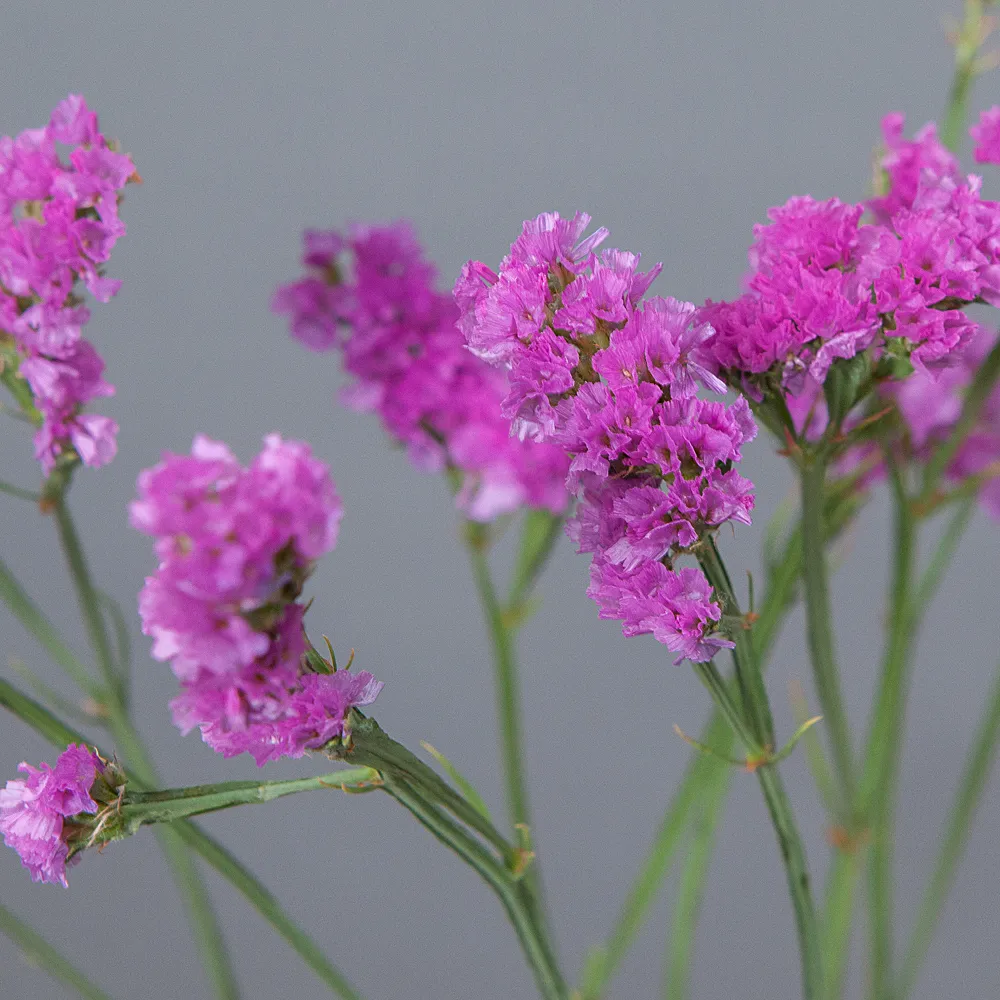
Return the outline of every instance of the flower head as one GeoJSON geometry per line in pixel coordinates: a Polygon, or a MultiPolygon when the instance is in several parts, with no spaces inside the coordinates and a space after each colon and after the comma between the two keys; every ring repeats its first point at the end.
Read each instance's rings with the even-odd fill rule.
{"type": "Polygon", "coordinates": [[[382,686],[365,672],[317,685],[304,661],[307,645],[302,620],[304,609],[297,600],[317,558],[334,548],[343,509],[326,466],[313,457],[307,444],[285,441],[273,433],[249,467],[243,468],[224,444],[197,436],[190,456],[168,454],[160,464],[139,475],[139,497],[131,506],[132,525],[153,536],[160,563],[156,573],[148,578],[138,600],[145,633],[153,638],[153,657],[169,662],[183,689],[172,705],[175,723],[186,733],[197,725],[206,743],[227,756],[249,751],[260,764],[283,755],[299,756],[338,735],[349,707],[371,702],[382,686]]]}
{"type": "Polygon", "coordinates": [[[485,360],[509,368],[509,388],[501,408],[516,436],[559,447],[571,458],[567,484],[580,501],[566,528],[582,551],[593,553],[591,595],[599,605],[601,616],[622,619],[624,635],[649,633],[684,658],[707,660],[730,642],[715,635],[722,613],[701,570],[673,564],[726,520],[749,522],[754,488],[732,468],[757,430],[744,398],[727,408],[722,401],[698,398],[699,386],[720,393],[726,386],[703,362],[703,344],[714,332],[689,302],[645,296],[661,265],[642,273],[639,255],[615,249],[595,250],[607,231],[580,240],[589,217],[579,213],[570,221],[548,212],[528,222],[497,273],[478,261],[465,264],[454,293],[469,348],[485,360]]]}
{"type": "MultiPolygon", "coordinates": [[[[350,227],[347,234],[306,232],[303,262],[309,273],[303,280],[278,288],[273,304],[274,311],[290,314],[292,334],[315,351],[342,348],[345,368],[356,379],[344,395],[349,406],[378,413],[388,432],[407,449],[412,462],[420,468],[435,471],[447,467],[460,475],[458,506],[473,520],[490,521],[523,505],[561,512],[569,500],[562,486],[567,461],[558,449],[510,440],[499,406],[505,387],[504,376],[470,354],[456,322],[460,313],[449,296],[435,290],[436,273],[408,224],[350,227]]],[[[519,251],[526,260],[546,257],[569,262],[589,244],[577,242],[586,220],[568,225],[553,224],[527,235],[519,251]]],[[[467,276],[468,294],[475,297],[480,278],[467,276]]]]}
{"type": "Polygon", "coordinates": [[[95,814],[99,806],[90,793],[95,781],[104,768],[104,761],[86,746],[71,744],[60,754],[54,768],[43,762],[37,769],[23,761],[17,768],[28,776],[24,779],[9,780],[0,792],[0,831],[7,846],[15,850],[30,873],[33,881],[67,884],[66,869],[70,851],[70,830],[65,821],[82,813],[95,814]]]}
{"type": "Polygon", "coordinates": [[[105,276],[104,267],[116,242],[126,232],[117,210],[124,185],[138,178],[130,157],[114,149],[97,128],[97,118],[79,95],[71,95],[53,110],[48,126],[0,139],[0,363],[17,368],[30,387],[39,428],[35,438],[35,454],[47,474],[61,457],[96,467],[107,463],[115,455],[117,426],[112,419],[85,413],[82,408],[95,399],[113,394],[113,387],[102,379],[103,360],[81,333],[91,314],[83,302],[80,285],[99,302],[107,302],[118,290],[121,283],[105,276]],[[63,159],[60,146],[73,147],[63,159]]]}

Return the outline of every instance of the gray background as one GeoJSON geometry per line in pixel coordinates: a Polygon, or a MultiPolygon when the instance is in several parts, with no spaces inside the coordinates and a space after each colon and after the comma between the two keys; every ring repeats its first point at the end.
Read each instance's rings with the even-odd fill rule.
{"type": "MultiPolygon", "coordinates": [[[[7,4],[0,43],[1,133],[41,124],[67,91],[81,91],[134,158],[146,184],[127,193],[127,235],[112,260],[123,291],[89,326],[119,393],[106,408],[122,422],[121,453],[110,469],[81,473],[73,497],[99,576],[129,611],[152,560],[149,541],[128,529],[125,510],[138,471],[202,431],[227,440],[246,461],[270,429],[308,439],[332,467],[347,509],[340,545],[313,577],[311,623],[387,683],[376,716],[409,746],[426,737],[452,757],[501,811],[487,649],[446,489],[389,448],[375,420],[336,407],[337,360],[306,354],[267,308],[275,284],[296,277],[302,227],[410,216],[449,283],[467,256],[496,262],[526,216],[584,208],[612,231],[612,243],[666,263],[654,291],[696,300],[737,294],[752,223],[793,193],[863,198],[882,113],[901,108],[915,127],[940,112],[951,70],[938,2],[737,5],[644,3],[587,10],[574,3],[530,4],[262,4],[238,4],[7,4]]],[[[704,690],[651,639],[625,641],[584,596],[588,563],[563,543],[544,579],[544,607],[523,635],[525,722],[539,845],[566,970],[574,977],[586,949],[604,936],[690,752],[670,730],[673,722],[694,733],[707,711],[704,690]]],[[[533,994],[515,942],[488,890],[385,797],[328,794],[211,817],[204,824],[256,870],[369,997],[498,998],[533,994]]],[[[995,666],[997,526],[977,519],[926,628],[915,676],[899,823],[901,913],[911,917],[977,709],[995,666]]],[[[83,859],[68,889],[32,885],[11,851],[0,851],[1,895],[119,997],[207,997],[172,885],[150,834],[83,859]]],[[[795,997],[799,963],[777,850],[754,780],[737,777],[707,892],[694,969],[694,997],[795,997]]],[[[996,897],[1000,886],[992,843],[1000,796],[989,792],[918,996],[993,997],[1000,991],[996,897]]],[[[851,714],[863,724],[879,655],[888,512],[877,497],[845,549],[834,593],[851,714]]],[[[256,776],[250,758],[228,762],[171,728],[166,704],[176,688],[167,666],[150,662],[135,616],[137,716],[169,784],[256,776]]],[[[228,885],[208,875],[248,997],[323,996],[317,981],[228,885]]],[[[82,648],[83,638],[48,520],[2,496],[0,552],[82,648]]],[[[790,486],[785,468],[761,441],[742,469],[758,483],[758,525],[723,543],[733,573],[757,567],[761,525],[790,486]]],[[[619,998],[657,996],[669,910],[662,901],[613,990],[619,998]]],[[[776,653],[771,682],[779,723],[789,732],[788,681],[808,675],[797,614],[776,653]]],[[[0,996],[65,996],[0,938],[0,996]]],[[[824,825],[799,754],[783,766],[820,876],[824,825]]],[[[53,752],[19,722],[0,716],[0,776],[53,752]]],[[[4,425],[3,478],[34,482],[30,445],[19,424],[4,425]]],[[[3,650],[59,681],[18,626],[0,615],[3,650]]],[[[265,777],[319,772],[322,760],[269,764],[265,777]]],[[[997,77],[981,85],[979,106],[996,100],[997,77]]],[[[850,990],[862,990],[860,948],[850,990]]]]}

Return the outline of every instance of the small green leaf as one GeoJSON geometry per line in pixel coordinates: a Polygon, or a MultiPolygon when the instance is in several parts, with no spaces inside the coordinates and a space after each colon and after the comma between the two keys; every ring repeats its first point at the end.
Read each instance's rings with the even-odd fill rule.
{"type": "Polygon", "coordinates": [[[871,376],[872,371],[871,360],[866,352],[850,358],[841,358],[834,361],[830,367],[823,385],[824,394],[826,398],[831,426],[838,429],[848,413],[872,387],[871,376]]]}
{"type": "Polygon", "coordinates": [[[458,770],[446,756],[426,741],[421,741],[421,746],[435,758],[469,802],[483,818],[492,823],[492,818],[484,800],[477,790],[458,770]]]}

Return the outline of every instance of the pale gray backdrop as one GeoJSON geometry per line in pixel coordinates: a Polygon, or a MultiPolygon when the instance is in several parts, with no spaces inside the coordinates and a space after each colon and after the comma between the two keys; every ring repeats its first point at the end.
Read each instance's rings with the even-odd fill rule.
{"type": "MultiPolygon", "coordinates": [[[[81,472],[72,495],[100,578],[129,611],[136,639],[136,713],[168,783],[254,777],[250,758],[227,762],[171,726],[166,705],[176,688],[167,666],[151,663],[133,611],[135,595],[152,563],[149,541],[128,529],[125,512],[137,472],[200,431],[225,439],[247,460],[269,430],[307,439],[332,467],[347,508],[339,547],[314,576],[311,621],[387,683],[376,716],[411,747],[426,737],[453,758],[501,810],[487,648],[446,489],[390,449],[375,420],[337,407],[338,362],[299,349],[267,307],[274,285],[297,276],[301,228],[410,216],[449,283],[466,257],[497,261],[525,218],[547,209],[587,209],[619,245],[666,264],[654,290],[696,300],[737,294],[752,224],[793,193],[863,198],[881,114],[900,108],[916,127],[940,112],[951,70],[938,0],[744,5],[465,3],[31,3],[13,0],[2,14],[0,133],[40,124],[67,91],[82,91],[144,175],[123,208],[129,231],[112,260],[123,291],[89,326],[119,393],[107,408],[122,424],[120,456],[108,470],[81,472]]],[[[525,726],[539,844],[565,968],[574,977],[586,948],[604,936],[690,752],[670,727],[699,730],[707,695],[652,639],[625,641],[584,596],[588,564],[564,542],[544,579],[544,607],[523,635],[525,726]]],[[[329,793],[207,818],[204,825],[253,867],[372,1000],[529,997],[533,985],[491,893],[386,797],[329,793]]],[[[911,917],[969,732],[996,662],[998,526],[979,518],[931,616],[916,670],[899,820],[900,912],[911,917]]],[[[118,997],[208,997],[171,882],[149,833],[84,859],[67,889],[32,885],[11,851],[0,851],[0,893],[118,997]]],[[[694,997],[794,998],[799,962],[777,849],[754,780],[738,777],[710,878],[694,968],[694,997]]],[[[994,837],[1000,794],[988,792],[961,876],[918,992],[920,997],[994,997],[1000,990],[994,837]]],[[[876,499],[847,547],[834,592],[852,717],[862,725],[877,663],[886,555],[886,507],[876,499]]],[[[206,873],[248,997],[324,996],[314,977],[227,884],[206,873]]],[[[1,554],[82,648],[84,641],[48,521],[0,496],[1,554]]],[[[733,572],[757,567],[761,525],[790,486],[784,467],[761,443],[741,470],[758,483],[758,526],[723,542],[733,572]]],[[[613,991],[619,999],[657,996],[669,910],[661,902],[613,991]]],[[[781,727],[789,732],[788,681],[808,677],[798,615],[778,648],[770,680],[781,727]]],[[[68,996],[0,939],[0,997],[68,996]]],[[[823,823],[799,754],[783,766],[819,875],[823,823]]],[[[22,724],[0,715],[0,776],[54,753],[22,724]]],[[[2,477],[32,483],[35,472],[21,425],[3,426],[2,477]]],[[[56,677],[16,623],[0,615],[1,671],[13,655],[56,677]]],[[[268,766],[265,777],[319,772],[321,759],[268,766]]],[[[997,77],[980,86],[981,103],[997,100],[997,77]]],[[[853,966],[851,992],[861,992],[860,953],[853,966]]]]}

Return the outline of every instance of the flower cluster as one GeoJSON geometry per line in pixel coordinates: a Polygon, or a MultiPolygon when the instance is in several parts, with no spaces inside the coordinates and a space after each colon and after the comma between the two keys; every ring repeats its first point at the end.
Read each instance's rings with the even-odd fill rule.
{"type": "Polygon", "coordinates": [[[167,454],[160,464],[140,474],[137,500],[131,504],[132,525],[155,538],[159,567],[140,593],[139,608],[145,633],[153,638],[153,657],[170,663],[183,691],[171,704],[174,721],[185,733],[198,726],[206,743],[227,757],[249,751],[259,765],[282,756],[298,757],[342,734],[345,715],[351,706],[371,704],[383,686],[367,672],[314,673],[307,664],[302,605],[295,603],[316,559],[334,547],[343,508],[325,465],[312,457],[308,446],[269,435],[263,449],[247,469],[241,466],[225,445],[197,436],[190,456],[167,454]]]}
{"type": "Polygon", "coordinates": [[[17,852],[34,881],[67,884],[66,869],[74,827],[67,820],[82,813],[95,814],[99,806],[91,794],[96,779],[104,770],[104,762],[86,746],[71,744],[58,758],[54,768],[43,762],[38,769],[22,761],[18,768],[28,776],[24,779],[9,780],[0,792],[0,829],[6,845],[17,852]]]}
{"type": "Polygon", "coordinates": [[[344,397],[356,409],[378,412],[388,432],[406,448],[414,465],[431,471],[449,467],[462,474],[458,505],[472,520],[487,521],[525,505],[561,512],[569,501],[563,487],[567,460],[557,448],[511,440],[498,406],[505,388],[503,376],[470,354],[456,325],[458,311],[450,296],[435,290],[436,274],[407,223],[384,227],[352,226],[345,237],[336,232],[306,232],[303,263],[309,273],[303,280],[280,287],[273,301],[275,311],[290,314],[292,334],[313,351],[342,347],[345,369],[356,379],[344,397]]]}
{"type": "Polygon", "coordinates": [[[81,333],[90,316],[77,287],[80,283],[97,301],[106,302],[119,290],[120,282],[106,277],[102,268],[125,228],[118,214],[120,193],[127,183],[139,179],[130,157],[112,148],[98,129],[97,118],[79,95],[71,95],[56,107],[47,126],[0,139],[0,363],[8,367],[8,378],[20,376],[28,383],[41,421],[35,439],[36,456],[48,474],[60,456],[76,454],[87,465],[100,466],[114,458],[118,425],[108,417],[81,412],[86,403],[115,391],[102,377],[104,361],[81,333]],[[59,145],[71,147],[65,162],[60,156],[59,145]]]}
{"type": "Polygon", "coordinates": [[[497,273],[477,261],[465,265],[454,292],[469,347],[483,359],[509,367],[510,387],[501,407],[515,434],[558,446],[571,457],[567,484],[581,501],[567,529],[582,551],[593,553],[590,595],[599,605],[601,617],[622,619],[624,635],[650,633],[683,658],[704,661],[732,643],[716,634],[722,612],[704,575],[697,568],[674,568],[675,558],[691,549],[704,535],[730,519],[749,523],[753,502],[753,485],[735,471],[742,445],[757,433],[747,402],[742,397],[730,406],[695,395],[699,384],[721,393],[725,386],[698,362],[698,348],[713,331],[695,318],[695,306],[669,298],[643,298],[661,267],[641,273],[638,255],[618,250],[596,251],[608,232],[602,229],[583,239],[590,217],[580,212],[571,220],[550,212],[527,222],[497,273]]]}
{"type": "Polygon", "coordinates": [[[903,116],[890,114],[882,124],[888,150],[882,162],[888,190],[865,205],[798,197],[769,212],[770,224],[755,226],[746,293],[734,302],[707,303],[698,316],[716,330],[704,346],[703,358],[732,385],[741,387],[758,399],[769,390],[780,389],[803,422],[832,363],[871,350],[873,359],[898,359],[924,371],[947,367],[976,335],[977,326],[963,310],[974,301],[1000,305],[1000,204],[981,198],[979,178],[961,176],[956,159],[939,142],[932,124],[924,128],[912,142],[902,138],[903,116]],[[860,221],[867,207],[876,219],[868,224],[860,221]]]}

